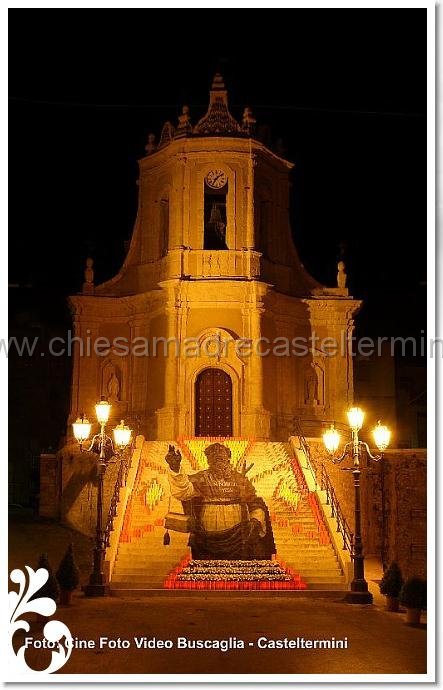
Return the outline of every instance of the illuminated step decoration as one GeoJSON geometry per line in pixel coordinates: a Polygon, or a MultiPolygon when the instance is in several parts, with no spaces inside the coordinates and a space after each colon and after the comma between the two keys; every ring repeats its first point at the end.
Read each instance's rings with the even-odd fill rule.
{"type": "Polygon", "coordinates": [[[228,447],[231,452],[231,465],[237,470],[243,472],[244,458],[245,454],[249,451],[253,443],[250,439],[217,437],[192,437],[190,438],[181,438],[179,442],[187,457],[194,471],[204,470],[208,468],[208,464],[204,452],[207,447],[214,443],[220,443],[228,447]]]}
{"type": "Polygon", "coordinates": [[[161,501],[164,491],[163,487],[158,482],[155,477],[146,489],[145,500],[146,506],[151,510],[161,501]]]}
{"type": "Polygon", "coordinates": [[[289,480],[285,478],[279,484],[276,491],[276,497],[284,501],[285,504],[294,512],[296,512],[301,496],[301,492],[295,484],[294,480],[292,479],[289,480]]]}
{"type": "Polygon", "coordinates": [[[190,560],[186,559],[169,574],[164,584],[165,589],[229,590],[279,590],[283,589],[296,590],[302,590],[308,587],[299,574],[292,572],[290,568],[284,567],[276,560],[190,560]]]}

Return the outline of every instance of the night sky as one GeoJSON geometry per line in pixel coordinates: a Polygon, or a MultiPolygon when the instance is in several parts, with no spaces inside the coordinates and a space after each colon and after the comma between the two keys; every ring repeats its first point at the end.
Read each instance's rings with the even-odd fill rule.
{"type": "Polygon", "coordinates": [[[274,142],[282,137],[289,159],[297,163],[293,177],[292,219],[294,237],[303,263],[317,279],[334,286],[337,260],[344,254],[352,294],[366,301],[358,321],[360,334],[411,335],[425,327],[426,233],[426,10],[254,10],[193,10],[139,10],[112,12],[61,11],[11,10],[10,19],[10,283],[31,284],[34,299],[40,300],[44,317],[61,322],[66,318],[65,297],[80,290],[85,259],[90,253],[95,261],[97,282],[112,277],[121,265],[135,219],[137,166],[150,131],[159,134],[163,122],[170,118],[175,125],[183,103],[189,104],[194,124],[206,110],[212,77],[219,67],[229,89],[231,113],[239,119],[246,104],[251,106],[259,124],[269,124],[274,142]],[[198,13],[200,29],[192,27],[198,13]]]}

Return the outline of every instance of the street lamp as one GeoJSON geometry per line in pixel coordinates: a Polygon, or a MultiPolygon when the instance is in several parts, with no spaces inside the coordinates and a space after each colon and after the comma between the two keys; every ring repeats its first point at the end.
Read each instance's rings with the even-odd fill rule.
{"type": "Polygon", "coordinates": [[[323,439],[326,450],[334,463],[341,463],[347,456],[351,456],[353,460],[353,467],[349,468],[353,475],[355,499],[354,503],[355,523],[355,533],[352,546],[353,578],[350,591],[346,595],[345,600],[349,603],[358,603],[362,604],[371,603],[373,599],[364,576],[364,563],[363,546],[361,532],[360,467],[360,458],[363,450],[367,453],[368,457],[377,461],[382,459],[384,451],[390,443],[390,430],[379,422],[373,431],[373,438],[382,455],[372,455],[367,443],[359,440],[358,433],[362,427],[365,415],[362,409],[356,406],[350,408],[347,413],[348,421],[351,431],[351,441],[345,444],[343,452],[339,457],[335,456],[340,443],[340,435],[333,425],[323,434],[323,439]]]}
{"type": "Polygon", "coordinates": [[[82,452],[83,443],[89,438],[91,431],[91,424],[88,419],[85,418],[83,412],[76,420],[73,424],[73,432],[75,437],[78,442],[80,447],[80,451],[82,452]]]}
{"type": "MultiPolygon", "coordinates": [[[[110,416],[111,406],[103,396],[95,406],[96,415],[101,431],[93,437],[89,450],[98,455],[97,474],[97,507],[96,534],[93,561],[93,570],[90,576],[88,584],[84,587],[85,596],[104,596],[108,594],[109,589],[104,572],[104,562],[106,546],[105,541],[105,531],[103,527],[103,499],[104,477],[107,466],[112,456],[121,456],[130,443],[132,432],[130,428],[124,424],[124,419],[113,430],[116,449],[112,440],[106,433],[105,429],[110,416]]],[[[82,451],[82,445],[89,437],[92,425],[81,415],[73,425],[73,433],[82,451]]]]}

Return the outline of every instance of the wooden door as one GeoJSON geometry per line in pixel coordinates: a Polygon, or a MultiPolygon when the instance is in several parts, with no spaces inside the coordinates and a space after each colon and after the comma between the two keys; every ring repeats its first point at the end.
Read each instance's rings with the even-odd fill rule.
{"type": "Polygon", "coordinates": [[[196,404],[196,436],[215,436],[228,437],[232,436],[232,382],[230,376],[221,369],[209,368],[202,371],[197,377],[195,394],[196,404]]]}

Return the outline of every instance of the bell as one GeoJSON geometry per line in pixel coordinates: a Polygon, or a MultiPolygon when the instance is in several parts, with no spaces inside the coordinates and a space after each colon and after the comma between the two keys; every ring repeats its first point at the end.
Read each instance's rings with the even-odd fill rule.
{"type": "Polygon", "coordinates": [[[217,204],[214,202],[212,205],[210,216],[209,223],[213,224],[217,224],[221,222],[222,222],[221,214],[217,204]]]}

